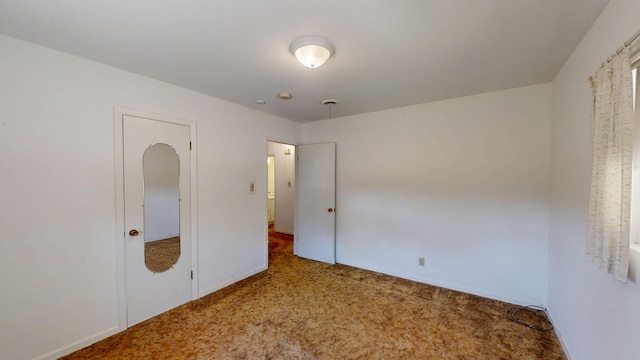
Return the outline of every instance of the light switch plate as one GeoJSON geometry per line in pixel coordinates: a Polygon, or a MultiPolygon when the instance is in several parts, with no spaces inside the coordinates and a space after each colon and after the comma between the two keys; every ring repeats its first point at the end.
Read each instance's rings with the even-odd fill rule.
{"type": "Polygon", "coordinates": [[[249,186],[249,192],[250,194],[254,194],[255,192],[255,181],[250,181],[249,186]]]}

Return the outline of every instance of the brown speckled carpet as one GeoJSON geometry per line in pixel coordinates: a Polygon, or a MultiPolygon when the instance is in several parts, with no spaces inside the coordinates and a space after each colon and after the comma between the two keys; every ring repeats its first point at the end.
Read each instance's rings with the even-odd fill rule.
{"type": "Polygon", "coordinates": [[[162,272],[167,270],[173,266],[177,261],[180,255],[180,237],[169,238],[150,242],[145,242],[145,264],[147,268],[153,272],[162,272]]]}
{"type": "Polygon", "coordinates": [[[553,332],[538,332],[507,320],[504,314],[512,305],[501,302],[340,265],[330,265],[293,257],[291,236],[272,233],[270,237],[268,270],[217,292],[172,310],[70,355],[64,359],[492,359],[566,359],[553,332]]]}

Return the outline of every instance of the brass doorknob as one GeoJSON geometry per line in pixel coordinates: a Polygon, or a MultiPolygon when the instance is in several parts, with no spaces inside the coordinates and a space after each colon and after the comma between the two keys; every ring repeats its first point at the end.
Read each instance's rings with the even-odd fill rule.
{"type": "Polygon", "coordinates": [[[139,235],[139,231],[135,229],[131,229],[129,232],[130,237],[131,236],[135,236],[139,235]]]}
{"type": "Polygon", "coordinates": [[[334,211],[334,209],[333,208],[329,208],[328,211],[329,213],[330,211],[330,213],[334,211]]]}

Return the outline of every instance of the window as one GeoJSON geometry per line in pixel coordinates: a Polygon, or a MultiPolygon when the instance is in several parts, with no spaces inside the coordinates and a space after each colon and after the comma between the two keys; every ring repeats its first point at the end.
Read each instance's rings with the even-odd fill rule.
{"type": "MultiPolygon", "coordinates": [[[[628,279],[630,244],[634,242],[632,229],[633,191],[634,129],[640,131],[640,127],[634,127],[633,92],[631,58],[631,48],[627,42],[596,70],[594,75],[589,78],[593,93],[592,124],[592,169],[589,202],[589,212],[586,253],[587,257],[597,268],[614,275],[616,280],[625,283],[628,279]]],[[[633,228],[640,230],[640,220],[633,228]]],[[[636,208],[640,211],[640,201],[636,201],[636,208]]],[[[640,166],[640,156],[636,156],[636,161],[640,166]]],[[[639,145],[636,152],[640,151],[639,145]]],[[[635,177],[640,180],[640,176],[635,177]]]]}

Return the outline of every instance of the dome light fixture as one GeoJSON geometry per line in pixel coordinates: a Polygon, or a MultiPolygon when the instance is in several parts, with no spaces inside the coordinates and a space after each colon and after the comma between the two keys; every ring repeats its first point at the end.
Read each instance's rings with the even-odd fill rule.
{"type": "Polygon", "coordinates": [[[286,92],[282,92],[278,94],[277,97],[282,100],[288,100],[292,98],[292,95],[290,93],[286,92]]]}
{"type": "Polygon", "coordinates": [[[324,64],[335,51],[333,44],[328,40],[322,37],[314,36],[304,36],[306,37],[301,37],[293,41],[290,46],[291,53],[297,58],[300,63],[309,68],[316,68],[324,64]]]}

